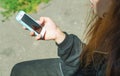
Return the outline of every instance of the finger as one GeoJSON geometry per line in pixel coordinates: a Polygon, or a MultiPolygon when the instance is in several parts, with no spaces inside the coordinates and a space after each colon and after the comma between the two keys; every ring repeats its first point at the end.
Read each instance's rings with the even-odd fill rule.
{"type": "Polygon", "coordinates": [[[45,22],[45,17],[40,17],[39,22],[42,27],[44,26],[45,22]]]}
{"type": "Polygon", "coordinates": [[[28,30],[24,25],[23,28],[24,30],[28,30]]]}
{"type": "Polygon", "coordinates": [[[39,24],[41,24],[39,20],[37,20],[35,21],[39,24]]]}
{"type": "Polygon", "coordinates": [[[40,40],[41,39],[41,35],[40,34],[34,38],[37,40],[40,40]]]}
{"type": "Polygon", "coordinates": [[[31,37],[32,36],[35,36],[35,33],[34,32],[30,32],[31,37]]]}
{"type": "Polygon", "coordinates": [[[45,27],[43,27],[40,33],[41,38],[43,39],[45,36],[46,31],[45,27]]]}

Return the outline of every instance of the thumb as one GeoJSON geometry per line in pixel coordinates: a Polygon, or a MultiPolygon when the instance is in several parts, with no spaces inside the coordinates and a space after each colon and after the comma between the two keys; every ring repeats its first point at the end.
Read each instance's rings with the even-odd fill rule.
{"type": "Polygon", "coordinates": [[[45,18],[46,17],[40,17],[39,22],[39,24],[43,27],[44,26],[46,21],[45,18]]]}

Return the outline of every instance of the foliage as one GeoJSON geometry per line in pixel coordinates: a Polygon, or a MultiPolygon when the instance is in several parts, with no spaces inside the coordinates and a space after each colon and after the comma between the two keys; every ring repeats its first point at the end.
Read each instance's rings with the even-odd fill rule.
{"type": "Polygon", "coordinates": [[[35,12],[37,11],[37,8],[40,3],[45,2],[43,3],[47,3],[50,1],[48,0],[0,0],[0,7],[4,9],[5,10],[0,12],[5,18],[9,18],[11,15],[20,10],[22,10],[28,13],[35,12]]]}

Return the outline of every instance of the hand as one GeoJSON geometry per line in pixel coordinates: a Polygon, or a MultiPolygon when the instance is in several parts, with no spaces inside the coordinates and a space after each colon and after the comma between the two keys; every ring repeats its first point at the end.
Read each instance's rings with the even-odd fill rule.
{"type": "MultiPolygon", "coordinates": [[[[55,40],[58,44],[62,42],[65,38],[65,34],[61,31],[51,19],[47,17],[40,17],[40,18],[37,22],[44,28],[45,32],[43,36],[44,39],[42,40],[55,40]]],[[[36,39],[39,40],[41,39],[41,35],[40,33],[37,37],[36,35],[36,39]]],[[[31,34],[33,37],[34,33],[35,32],[30,32],[30,36],[31,34]]]]}

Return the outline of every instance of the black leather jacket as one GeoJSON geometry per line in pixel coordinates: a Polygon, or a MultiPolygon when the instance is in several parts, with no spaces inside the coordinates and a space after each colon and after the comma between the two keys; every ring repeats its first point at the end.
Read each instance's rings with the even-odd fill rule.
{"type": "Polygon", "coordinates": [[[85,44],[81,42],[81,40],[76,36],[72,34],[68,35],[67,33],[66,36],[66,37],[64,41],[60,44],[58,45],[57,43],[58,47],[58,56],[60,57],[61,61],[61,67],[60,65],[61,69],[61,73],[64,73],[61,75],[66,76],[104,76],[105,72],[104,74],[105,70],[105,64],[103,61],[96,69],[92,63],[86,68],[82,68],[82,66],[80,66],[81,62],[80,59],[80,55],[82,51],[85,44]]]}
{"type": "Polygon", "coordinates": [[[105,69],[106,67],[104,62],[101,62],[97,67],[92,63],[88,66],[85,68],[84,69],[82,65],[81,67],[80,55],[82,51],[85,44],[82,43],[80,39],[76,36],[72,34],[70,35],[66,34],[66,37],[64,41],[60,44],[58,45],[57,43],[58,49],[58,55],[60,58],[51,59],[35,60],[23,62],[16,64],[13,68],[10,76],[106,76],[104,75],[105,69]]]}

